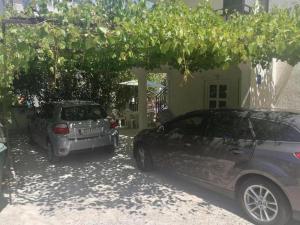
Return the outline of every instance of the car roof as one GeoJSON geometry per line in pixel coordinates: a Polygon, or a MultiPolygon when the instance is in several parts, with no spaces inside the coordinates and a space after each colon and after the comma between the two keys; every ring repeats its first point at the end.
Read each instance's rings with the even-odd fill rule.
{"type": "Polygon", "coordinates": [[[210,114],[216,112],[225,112],[240,113],[242,116],[252,118],[267,120],[276,122],[289,124],[296,127],[300,129],[300,113],[291,112],[279,111],[273,111],[261,109],[262,110],[242,109],[209,109],[207,110],[199,110],[190,112],[183,115],[182,114],[183,117],[187,116],[191,116],[201,114],[210,114]]]}

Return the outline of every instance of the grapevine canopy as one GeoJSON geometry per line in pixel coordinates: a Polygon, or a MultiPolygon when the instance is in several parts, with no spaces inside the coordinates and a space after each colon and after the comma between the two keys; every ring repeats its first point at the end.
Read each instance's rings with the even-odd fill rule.
{"type": "Polygon", "coordinates": [[[33,26],[17,25],[7,25],[5,37],[5,43],[0,43],[0,101],[11,93],[13,80],[21,73],[30,76],[37,74],[45,74],[36,78],[42,79],[54,89],[61,86],[62,82],[71,90],[79,86],[78,76],[83,76],[94,89],[87,94],[89,96],[109,94],[113,85],[118,83],[121,74],[133,67],[143,67],[147,69],[157,68],[161,65],[169,65],[182,71],[186,79],[191,72],[217,68],[223,68],[243,62],[250,62],[254,65],[258,64],[267,67],[273,57],[294,65],[300,61],[300,6],[292,9],[274,9],[269,13],[262,12],[248,15],[232,14],[227,21],[204,1],[195,8],[190,8],[181,0],[158,1],[152,8],[144,2],[136,3],[124,0],[112,1],[103,0],[89,1],[83,1],[75,5],[71,5],[66,1],[56,3],[53,11],[49,11],[45,0],[39,0],[19,14],[11,9],[1,16],[1,20],[9,18],[13,15],[24,18],[43,18],[43,22],[33,26]],[[35,73],[29,73],[34,65],[35,73]]]}

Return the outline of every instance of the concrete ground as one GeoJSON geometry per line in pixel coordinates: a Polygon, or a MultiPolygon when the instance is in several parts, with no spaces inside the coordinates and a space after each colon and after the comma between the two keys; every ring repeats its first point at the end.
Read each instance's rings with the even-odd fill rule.
{"type": "MultiPolygon", "coordinates": [[[[137,224],[169,225],[192,224],[202,224],[227,225],[250,224],[243,216],[236,202],[220,195],[174,177],[169,177],[159,172],[142,173],[136,169],[131,152],[131,137],[121,134],[121,144],[114,155],[98,152],[72,155],[56,165],[52,165],[47,161],[45,152],[38,147],[29,145],[27,135],[15,135],[11,140],[12,154],[14,162],[15,178],[11,184],[11,196],[12,204],[5,205],[0,215],[0,225],[33,225],[37,224],[76,225],[124,224],[128,225],[137,224]]],[[[121,131],[132,136],[134,132],[121,131]]]]}

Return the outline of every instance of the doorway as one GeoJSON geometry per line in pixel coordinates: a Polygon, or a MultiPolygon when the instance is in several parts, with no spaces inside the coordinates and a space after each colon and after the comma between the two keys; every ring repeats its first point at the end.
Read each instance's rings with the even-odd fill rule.
{"type": "Polygon", "coordinates": [[[205,84],[205,95],[204,93],[205,99],[205,108],[209,109],[230,108],[238,107],[239,101],[238,103],[239,95],[239,90],[238,79],[235,83],[235,80],[213,80],[211,81],[206,81],[205,84]]]}
{"type": "Polygon", "coordinates": [[[226,108],[228,105],[228,92],[227,94],[228,89],[228,85],[226,84],[220,84],[216,83],[214,84],[208,84],[208,108],[211,109],[222,108],[226,108]]]}

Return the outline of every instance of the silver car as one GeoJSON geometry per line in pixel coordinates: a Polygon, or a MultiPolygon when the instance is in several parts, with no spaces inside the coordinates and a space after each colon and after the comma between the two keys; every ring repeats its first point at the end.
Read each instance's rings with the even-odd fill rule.
{"type": "Polygon", "coordinates": [[[99,104],[85,101],[64,101],[60,102],[54,102],[43,105],[40,110],[32,116],[29,122],[29,132],[31,141],[46,149],[49,161],[53,162],[57,161],[60,157],[64,157],[68,155],[72,152],[76,152],[82,150],[95,150],[101,148],[105,148],[111,151],[113,151],[118,142],[118,132],[116,128],[116,124],[111,122],[99,104]]]}

